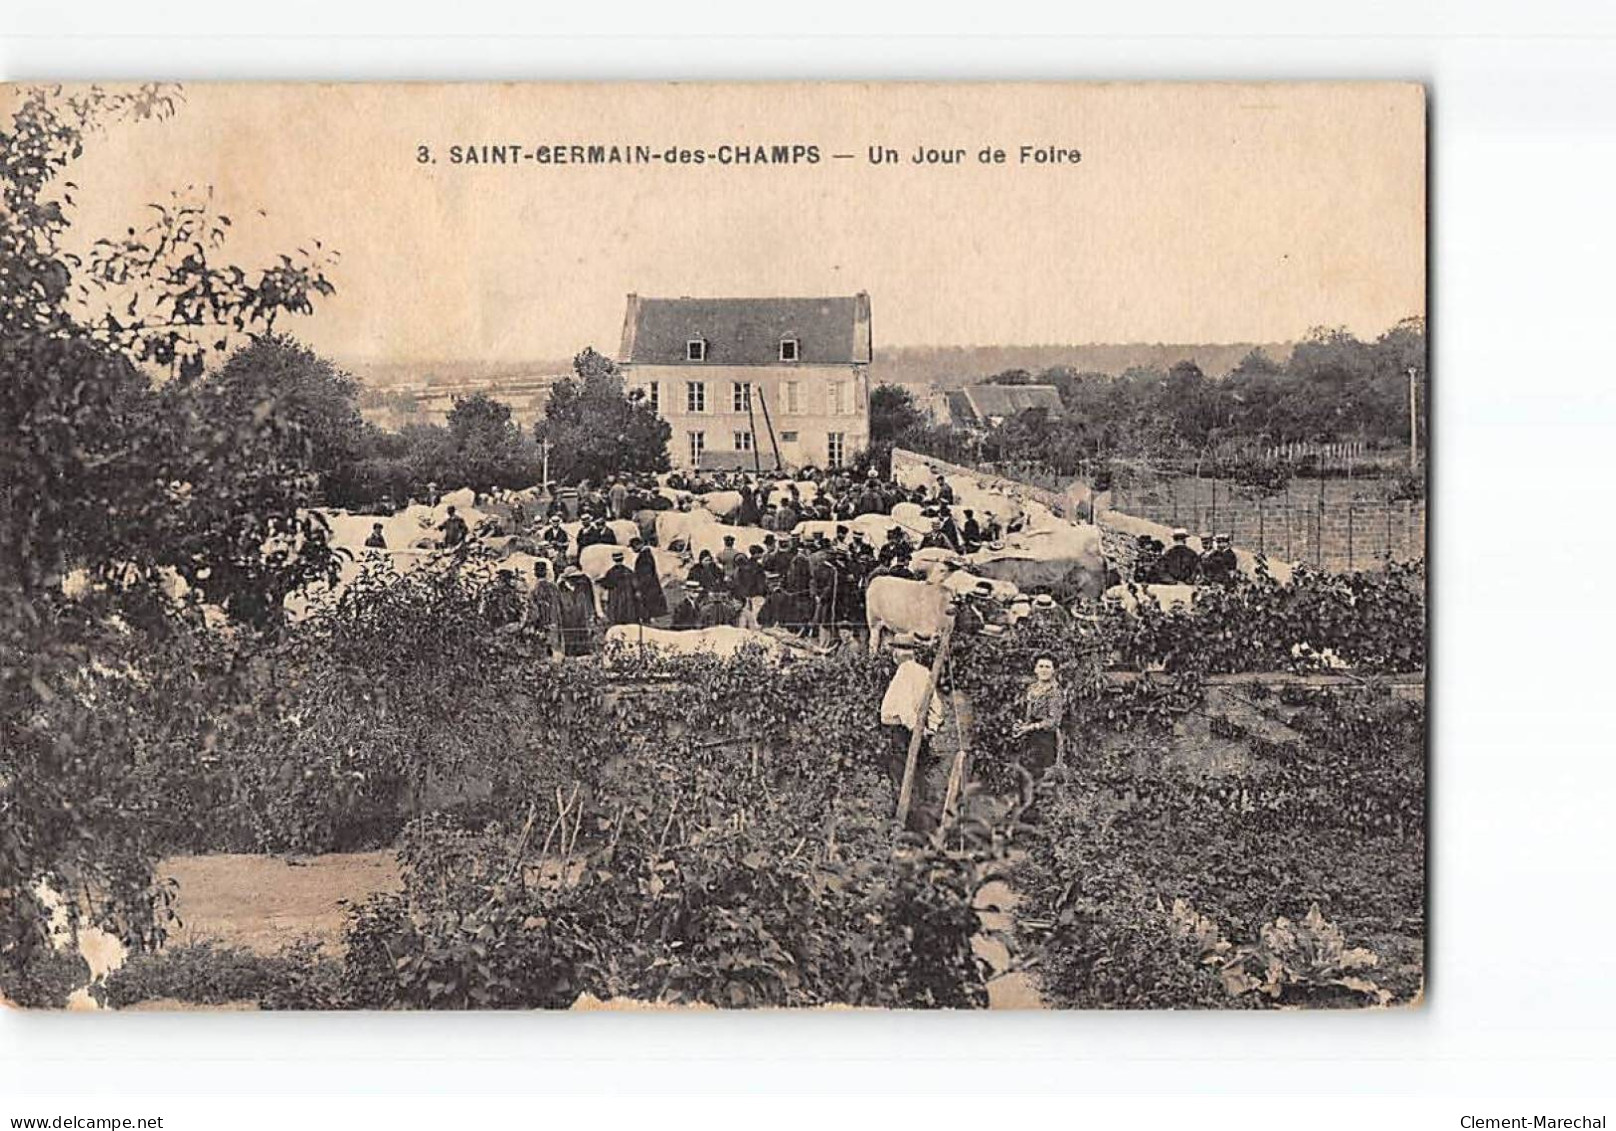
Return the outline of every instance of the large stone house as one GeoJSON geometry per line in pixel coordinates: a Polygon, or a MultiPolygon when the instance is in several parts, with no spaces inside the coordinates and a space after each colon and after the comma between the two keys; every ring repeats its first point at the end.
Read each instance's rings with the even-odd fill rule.
{"type": "Polygon", "coordinates": [[[869,368],[872,356],[870,299],[864,292],[852,296],[819,298],[653,298],[628,295],[619,362],[628,388],[640,388],[673,430],[670,455],[675,466],[688,469],[839,467],[851,461],[869,442],[869,368]]]}

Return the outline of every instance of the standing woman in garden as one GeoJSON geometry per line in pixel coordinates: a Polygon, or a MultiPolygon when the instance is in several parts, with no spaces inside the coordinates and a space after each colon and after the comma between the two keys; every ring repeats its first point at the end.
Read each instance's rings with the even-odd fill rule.
{"type": "Polygon", "coordinates": [[[1018,764],[1026,775],[1022,785],[1024,805],[1031,805],[1034,799],[1035,787],[1051,767],[1062,760],[1062,728],[1065,712],[1064,692],[1056,677],[1056,665],[1052,656],[1046,653],[1035,658],[1032,671],[1033,679],[1027,690],[1024,701],[1024,718],[1014,732],[1021,742],[1018,764]]]}

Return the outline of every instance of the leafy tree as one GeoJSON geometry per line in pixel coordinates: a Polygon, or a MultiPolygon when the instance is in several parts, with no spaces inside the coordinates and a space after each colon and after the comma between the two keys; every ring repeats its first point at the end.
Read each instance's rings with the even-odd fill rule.
{"type": "Polygon", "coordinates": [[[667,446],[673,432],[667,422],[660,419],[639,390],[628,391],[614,362],[588,347],[574,358],[574,376],[558,382],[552,389],[544,417],[534,425],[534,438],[541,444],[549,444],[551,477],[561,482],[603,481],[619,473],[665,472],[670,467],[667,446]]]}
{"type": "Polygon", "coordinates": [[[357,407],[358,381],[309,349],[284,334],[271,334],[257,339],[233,353],[221,370],[207,379],[217,392],[215,409],[238,419],[258,414],[275,417],[286,425],[297,448],[295,462],[318,475],[320,497],[335,505],[342,505],[351,493],[350,482],[366,441],[365,426],[357,407]]]}
{"type": "Polygon", "coordinates": [[[510,406],[481,393],[466,397],[456,397],[447,420],[450,445],[449,464],[437,478],[441,486],[469,486],[480,493],[497,486],[517,488],[529,486],[537,476],[532,449],[513,420],[510,406]]]}
{"type": "MultiPolygon", "coordinates": [[[[163,801],[163,767],[142,764],[142,745],[104,720],[81,690],[87,671],[122,665],[140,634],[166,620],[148,616],[152,583],[169,564],[246,620],[269,620],[287,587],[330,563],[319,519],[298,509],[312,494],[305,466],[290,467],[296,423],[281,420],[273,403],[244,415],[226,411],[219,386],[201,379],[210,357],[271,328],[283,313],[305,313],[333,287],[324,273],[334,258],[322,248],[255,269],[218,262],[230,223],[203,194],[152,206],[158,217],[145,228],[96,243],[88,261],[68,249],[77,187],[63,176],[97,132],[116,122],[166,119],[182,101],[178,88],[152,84],[122,92],[44,87],[26,91],[0,132],[0,572],[0,810],[7,816],[0,842],[0,972],[10,985],[49,944],[38,884],[72,895],[67,907],[117,931],[130,945],[152,945],[160,934],[150,882],[155,808],[163,801]],[[114,592],[66,604],[56,583],[70,566],[83,566],[114,592]]],[[[188,672],[184,656],[168,657],[172,671],[188,672]]]]}
{"type": "Polygon", "coordinates": [[[903,435],[926,426],[926,418],[915,404],[913,397],[908,390],[896,385],[882,384],[872,389],[870,396],[869,418],[870,438],[872,443],[891,442],[903,435]]]}

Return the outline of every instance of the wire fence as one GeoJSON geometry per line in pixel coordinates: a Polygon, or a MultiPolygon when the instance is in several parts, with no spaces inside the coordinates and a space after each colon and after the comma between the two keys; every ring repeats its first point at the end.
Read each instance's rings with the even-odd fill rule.
{"type": "Polygon", "coordinates": [[[1300,480],[1275,495],[1250,497],[1213,481],[1166,479],[1145,490],[1120,485],[1112,488],[1110,508],[1171,527],[1182,527],[1194,534],[1230,534],[1236,546],[1289,561],[1304,562],[1326,570],[1362,570],[1425,557],[1427,538],[1425,500],[1376,498],[1370,491],[1354,491],[1338,480],[1300,480]]]}

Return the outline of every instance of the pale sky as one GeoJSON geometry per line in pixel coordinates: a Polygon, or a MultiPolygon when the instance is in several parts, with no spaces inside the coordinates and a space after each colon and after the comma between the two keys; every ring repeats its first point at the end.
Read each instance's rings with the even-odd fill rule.
{"type": "Polygon", "coordinates": [[[335,296],[284,328],[340,359],[516,361],[569,356],[587,344],[616,353],[626,295],[811,295],[871,292],[875,346],[1290,340],[1323,323],[1371,336],[1425,307],[1425,132],[1423,92],[1411,85],[887,84],[670,85],[189,85],[178,115],[168,121],[117,125],[93,142],[70,176],[81,185],[80,233],[87,239],[143,222],[142,205],[188,185],[213,185],[216,204],[236,221],[234,255],[242,264],[318,239],[340,251],[335,296]],[[721,145],[817,144],[820,163],[784,167],[449,165],[450,145],[594,143],[715,150],[721,145]],[[1019,165],[1021,144],[1081,150],[1077,166],[1019,165]],[[964,165],[919,167],[907,163],[916,145],[966,149],[964,165]],[[869,145],[897,148],[899,166],[868,164],[869,145]],[[1006,149],[1005,165],[979,164],[984,145],[1006,149]],[[419,144],[431,146],[436,164],[417,163],[419,144]]]}

